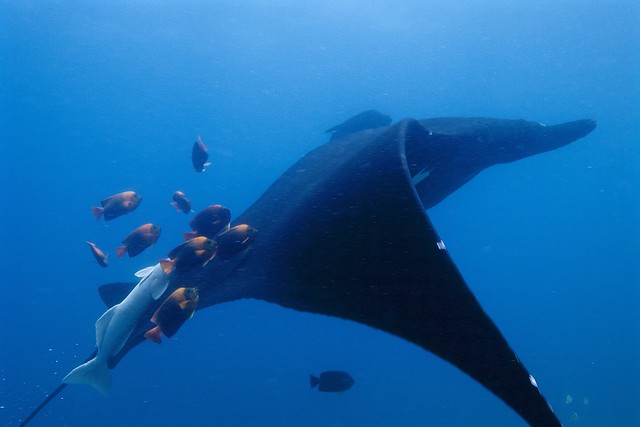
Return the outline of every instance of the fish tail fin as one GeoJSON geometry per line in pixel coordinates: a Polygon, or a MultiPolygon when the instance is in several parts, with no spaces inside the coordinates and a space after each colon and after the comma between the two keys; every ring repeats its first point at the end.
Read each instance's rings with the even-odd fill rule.
{"type": "Polygon", "coordinates": [[[125,246],[121,246],[116,249],[116,253],[119,258],[122,258],[125,254],[127,250],[127,247],[125,246]]]}
{"type": "Polygon", "coordinates": [[[193,231],[191,232],[185,232],[183,233],[183,237],[185,241],[189,240],[198,236],[197,232],[193,231]]]}
{"type": "Polygon", "coordinates": [[[160,326],[158,325],[146,332],[144,335],[145,338],[158,344],[161,344],[161,340],[162,332],[160,326]]]}
{"type": "Polygon", "coordinates": [[[162,259],[164,260],[160,260],[160,264],[165,274],[169,275],[174,270],[175,266],[175,262],[172,260],[166,259],[162,259]]]}
{"type": "Polygon", "coordinates": [[[104,209],[105,208],[92,206],[92,208],[91,206],[92,212],[97,221],[99,220],[104,211],[104,209]]]}
{"type": "Polygon", "coordinates": [[[101,362],[95,358],[75,368],[63,379],[62,383],[73,384],[87,384],[93,387],[106,397],[109,394],[112,386],[111,374],[110,374],[107,363],[101,362]]]}
{"type": "Polygon", "coordinates": [[[311,388],[315,388],[319,383],[319,378],[313,375],[309,375],[310,382],[310,386],[311,388]]]}

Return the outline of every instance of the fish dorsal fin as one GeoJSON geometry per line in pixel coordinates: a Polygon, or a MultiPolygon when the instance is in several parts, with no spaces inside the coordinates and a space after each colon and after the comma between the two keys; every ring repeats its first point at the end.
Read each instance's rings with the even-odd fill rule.
{"type": "Polygon", "coordinates": [[[153,271],[154,267],[155,266],[150,266],[140,270],[135,273],[135,276],[142,279],[143,278],[147,277],[153,271]]]}
{"type": "Polygon", "coordinates": [[[95,323],[96,335],[96,347],[100,348],[104,335],[108,327],[111,320],[116,312],[118,307],[116,305],[107,310],[95,323]]]}

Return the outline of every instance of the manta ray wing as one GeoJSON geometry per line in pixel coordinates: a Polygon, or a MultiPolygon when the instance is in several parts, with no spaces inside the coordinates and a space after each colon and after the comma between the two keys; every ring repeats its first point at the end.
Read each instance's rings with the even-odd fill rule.
{"type": "MultiPolygon", "coordinates": [[[[405,155],[406,144],[429,143],[430,134],[416,121],[406,120],[392,127],[351,138],[338,139],[311,152],[290,169],[237,221],[252,224],[260,230],[252,253],[230,284],[239,288],[244,295],[276,303],[293,309],[350,319],[404,338],[430,351],[453,364],[489,389],[534,426],[556,426],[560,424],[529,375],[492,321],[484,312],[464,281],[434,229],[412,183],[405,155]]],[[[230,295],[231,289],[224,285],[221,294],[230,295]]]]}
{"type": "MultiPolygon", "coordinates": [[[[411,170],[412,176],[420,172],[430,172],[415,185],[424,206],[428,209],[436,205],[483,170],[495,164],[512,162],[530,156],[559,148],[587,135],[595,129],[596,121],[588,119],[580,120],[549,126],[529,121],[474,117],[443,117],[420,120],[420,124],[432,134],[434,141],[430,144],[422,144],[412,147],[419,152],[415,157],[423,159],[430,155],[430,161],[418,164],[421,170],[417,171],[411,170]]],[[[410,169],[417,166],[410,164],[410,169]]]]}

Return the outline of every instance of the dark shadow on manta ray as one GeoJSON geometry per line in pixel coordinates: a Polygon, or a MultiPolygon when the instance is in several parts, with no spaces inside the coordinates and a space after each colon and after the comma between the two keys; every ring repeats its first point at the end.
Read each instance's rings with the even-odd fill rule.
{"type": "MultiPolygon", "coordinates": [[[[480,307],[443,245],[425,212],[489,165],[515,160],[565,145],[590,133],[595,127],[595,121],[583,120],[552,126],[518,120],[471,118],[443,118],[418,121],[407,119],[390,126],[343,135],[307,154],[280,177],[234,224],[249,223],[260,231],[251,250],[229,261],[215,260],[204,268],[175,278],[167,291],[168,296],[180,283],[198,287],[200,291],[199,309],[223,302],[246,298],[256,298],[297,310],[349,319],[383,330],[412,342],[450,362],[482,384],[510,406],[532,426],[560,426],[559,422],[540,393],[535,383],[492,321],[480,307]]],[[[157,307],[151,307],[121,352],[110,364],[113,368],[127,352],[145,339],[141,336],[150,327],[149,319],[157,307]]],[[[118,302],[133,288],[130,283],[101,286],[100,294],[109,307],[118,302]]]]}

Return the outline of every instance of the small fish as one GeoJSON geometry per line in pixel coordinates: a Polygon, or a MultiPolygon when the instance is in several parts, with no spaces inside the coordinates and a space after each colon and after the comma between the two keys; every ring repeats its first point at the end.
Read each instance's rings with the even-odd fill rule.
{"type": "Polygon", "coordinates": [[[172,205],[176,208],[177,212],[183,211],[186,214],[193,212],[190,200],[186,196],[182,191],[176,191],[173,195],[172,199],[173,199],[172,205]]]}
{"type": "Polygon", "coordinates": [[[116,249],[117,257],[122,258],[126,252],[130,257],[134,257],[149,247],[156,243],[160,236],[161,231],[160,227],[150,223],[147,223],[137,228],[128,235],[125,238],[122,242],[124,245],[116,249]]]}
{"type": "Polygon", "coordinates": [[[101,207],[96,207],[94,205],[91,209],[97,221],[103,215],[106,222],[122,215],[127,214],[135,210],[140,203],[142,198],[136,193],[133,191],[126,191],[114,195],[101,201],[101,207]]]}
{"type": "Polygon", "coordinates": [[[106,255],[93,243],[88,241],[86,242],[91,248],[92,253],[96,260],[99,265],[103,267],[107,267],[108,263],[108,255],[106,255]]]}
{"type": "Polygon", "coordinates": [[[196,309],[199,298],[199,294],[197,288],[192,288],[180,287],[173,292],[160,306],[151,319],[151,321],[157,325],[145,333],[144,337],[156,343],[160,344],[162,334],[170,338],[175,334],[185,321],[192,317],[196,309]]]}
{"type": "Polygon", "coordinates": [[[342,371],[326,371],[321,373],[319,377],[310,374],[310,385],[312,389],[319,385],[318,390],[322,392],[340,392],[345,391],[351,388],[355,382],[349,373],[342,371]]]}
{"type": "Polygon", "coordinates": [[[193,231],[183,233],[185,240],[188,240],[198,236],[204,236],[210,238],[214,238],[224,229],[229,225],[231,214],[229,209],[221,205],[211,205],[196,214],[189,224],[193,231]]]}
{"type": "Polygon", "coordinates": [[[194,143],[192,151],[192,162],[194,169],[198,172],[203,172],[211,163],[207,161],[208,159],[208,149],[202,141],[199,135],[194,143]]]}
{"type": "Polygon", "coordinates": [[[217,246],[216,242],[203,236],[199,236],[185,242],[173,249],[168,255],[169,259],[161,260],[160,263],[163,270],[167,275],[172,273],[174,270],[183,271],[199,264],[205,265],[216,256],[217,246]]]}
{"type": "Polygon", "coordinates": [[[215,239],[218,245],[218,250],[217,255],[224,260],[228,259],[246,249],[255,239],[258,230],[246,224],[241,224],[219,234],[215,239]]]}

